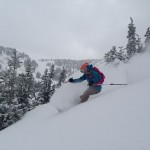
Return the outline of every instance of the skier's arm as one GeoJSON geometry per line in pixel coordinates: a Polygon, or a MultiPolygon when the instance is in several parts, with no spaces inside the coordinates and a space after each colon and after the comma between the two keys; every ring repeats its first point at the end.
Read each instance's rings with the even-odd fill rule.
{"type": "Polygon", "coordinates": [[[86,80],[86,76],[84,74],[83,76],[79,77],[81,78],[73,79],[73,82],[71,83],[78,83],[83,81],[86,80]]]}

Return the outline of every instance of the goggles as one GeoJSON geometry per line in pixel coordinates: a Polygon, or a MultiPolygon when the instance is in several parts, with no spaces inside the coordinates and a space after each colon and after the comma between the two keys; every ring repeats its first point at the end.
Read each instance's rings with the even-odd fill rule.
{"type": "Polygon", "coordinates": [[[87,68],[86,67],[83,69],[79,71],[82,73],[86,73],[87,72],[87,68]]]}

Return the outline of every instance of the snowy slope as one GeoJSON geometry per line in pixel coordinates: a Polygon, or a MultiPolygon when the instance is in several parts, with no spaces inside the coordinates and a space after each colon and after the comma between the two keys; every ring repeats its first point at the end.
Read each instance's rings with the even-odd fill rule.
{"type": "MultiPolygon", "coordinates": [[[[126,86],[110,86],[104,85],[101,93],[97,95],[91,96],[88,102],[78,105],[79,101],[79,97],[83,90],[87,88],[87,83],[85,82],[78,84],[70,84],[68,83],[63,86],[56,92],[51,100],[51,103],[38,107],[29,113],[20,121],[4,130],[0,134],[0,150],[66,150],[140,150],[150,150],[150,91],[149,93],[150,86],[150,53],[145,53],[147,54],[135,58],[128,64],[122,65],[118,68],[106,67],[100,67],[107,77],[105,83],[116,82],[130,83],[126,86]],[[56,107],[63,108],[71,108],[67,111],[60,114],[57,110],[56,107]]],[[[81,73],[78,73],[73,76],[78,77],[81,73]]]]}

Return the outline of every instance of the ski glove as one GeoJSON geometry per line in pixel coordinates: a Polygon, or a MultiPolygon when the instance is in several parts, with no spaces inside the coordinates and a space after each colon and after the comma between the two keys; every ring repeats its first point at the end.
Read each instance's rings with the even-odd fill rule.
{"type": "Polygon", "coordinates": [[[73,81],[73,78],[70,78],[68,81],[72,83],[73,83],[74,79],[73,81]]]}
{"type": "Polygon", "coordinates": [[[92,81],[91,81],[87,84],[90,86],[91,86],[95,83],[92,81]]]}

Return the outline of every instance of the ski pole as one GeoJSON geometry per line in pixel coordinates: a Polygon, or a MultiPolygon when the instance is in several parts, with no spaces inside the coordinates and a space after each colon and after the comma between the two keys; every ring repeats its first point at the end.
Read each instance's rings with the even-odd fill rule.
{"type": "MultiPolygon", "coordinates": [[[[68,80],[64,82],[65,84],[69,82],[69,80],[68,80]]],[[[71,78],[73,78],[72,76],[71,78]]]]}
{"type": "Polygon", "coordinates": [[[70,82],[68,81],[70,80],[66,81],[64,82],[66,83],[70,82]]]}
{"type": "Polygon", "coordinates": [[[127,85],[129,84],[121,83],[112,83],[106,84],[108,83],[104,84],[106,83],[102,84],[94,84],[97,85],[127,85]]]}
{"type": "Polygon", "coordinates": [[[112,83],[108,84],[99,84],[102,85],[127,85],[129,84],[119,83],[112,83]]]}
{"type": "Polygon", "coordinates": [[[64,82],[65,84],[69,82],[69,80],[68,80],[64,82]]]}

